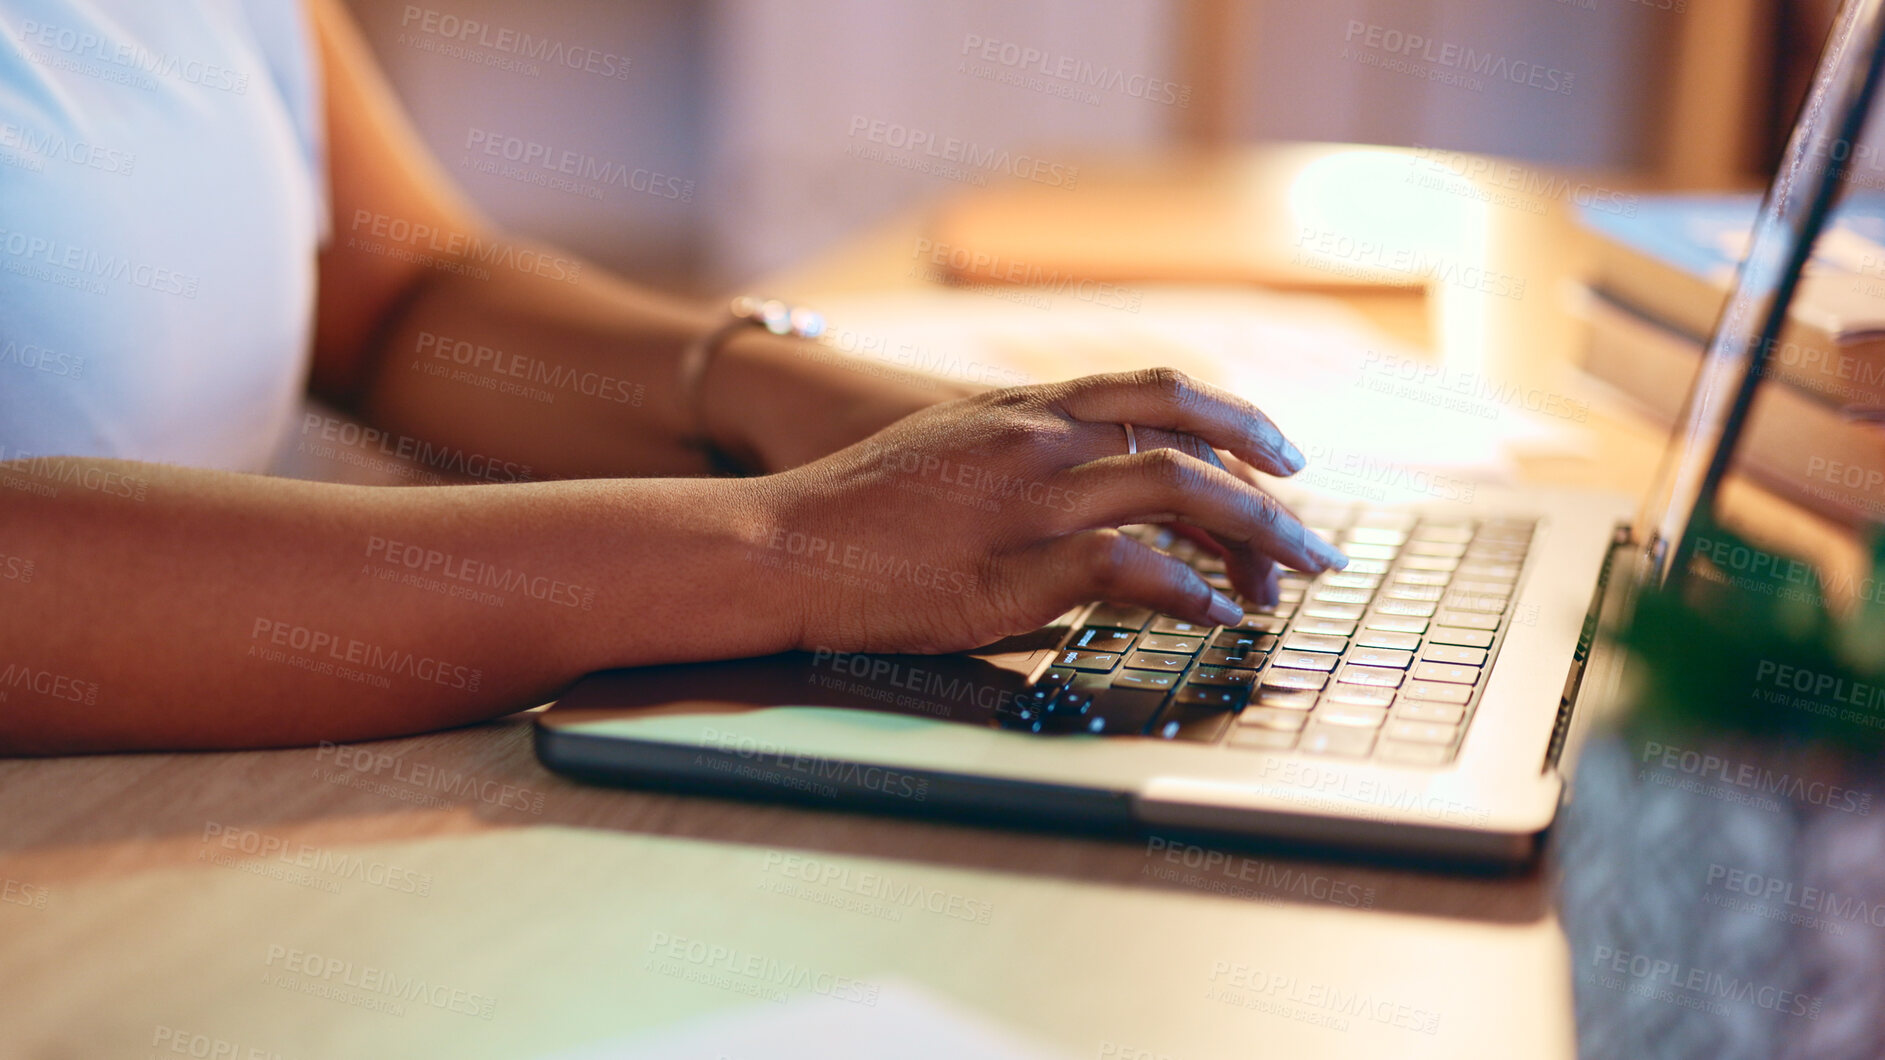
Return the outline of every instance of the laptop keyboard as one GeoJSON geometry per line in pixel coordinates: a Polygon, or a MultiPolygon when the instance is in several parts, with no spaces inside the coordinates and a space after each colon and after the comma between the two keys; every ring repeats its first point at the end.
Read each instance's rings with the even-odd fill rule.
{"type": "MultiPolygon", "coordinates": [[[[1279,605],[1259,610],[1248,600],[1245,621],[1231,627],[1197,625],[1142,609],[1101,603],[1092,607],[1004,725],[1029,731],[1118,734],[1223,744],[1234,749],[1364,758],[1405,766],[1442,766],[1452,761],[1472,717],[1513,610],[1513,601],[1536,524],[1532,520],[1429,518],[1394,509],[1312,504],[1297,509],[1305,524],[1351,556],[1349,568],[1312,577],[1284,570],[1279,605]]],[[[1134,527],[1130,532],[1190,563],[1220,590],[1233,594],[1220,560],[1162,527],[1134,527]]]]}

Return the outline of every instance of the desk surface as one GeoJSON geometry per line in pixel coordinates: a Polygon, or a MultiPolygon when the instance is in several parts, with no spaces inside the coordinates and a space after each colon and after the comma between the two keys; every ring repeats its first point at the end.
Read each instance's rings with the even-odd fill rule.
{"type": "MultiPolygon", "coordinates": [[[[380,744],[254,753],[114,756],[0,763],[0,1054],[42,1056],[554,1055],[669,1026],[674,1036],[649,1055],[691,1055],[690,1021],[713,1020],[730,1035],[703,1055],[780,1055],[809,1022],[903,1045],[885,1055],[1126,1056],[1548,1056],[1571,1049],[1572,966],[1543,867],[1513,879],[1459,878],[1275,855],[1087,839],[576,786],[548,774],[533,760],[524,716],[487,725],[380,744]]],[[[1448,353],[1468,344],[1486,371],[1522,377],[1591,402],[1586,451],[1527,463],[1530,479],[1634,491],[1645,488],[1663,432],[1634,419],[1566,367],[1577,336],[1559,294],[1580,261],[1562,202],[1539,200],[1543,211],[1484,205],[1486,263],[1527,277],[1526,298],[1357,291],[1347,301],[1402,337],[1448,353]]],[[[799,298],[913,282],[907,260],[920,220],[894,224],[779,279],[772,289],[799,298]]]]}

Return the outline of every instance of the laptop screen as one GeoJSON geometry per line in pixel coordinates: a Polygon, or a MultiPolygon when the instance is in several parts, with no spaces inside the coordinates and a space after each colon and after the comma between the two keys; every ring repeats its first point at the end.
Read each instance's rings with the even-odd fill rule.
{"type": "MultiPolygon", "coordinates": [[[[1798,292],[1809,255],[1824,228],[1842,237],[1846,260],[1812,279],[1837,306],[1866,306],[1864,287],[1875,289],[1873,303],[1885,310],[1885,244],[1875,246],[1837,223],[1847,203],[1866,203],[1854,216],[1885,218],[1885,168],[1864,132],[1881,66],[1881,10],[1885,0],[1847,0],[1834,26],[1776,173],[1747,237],[1745,254],[1707,347],[1662,467],[1638,524],[1655,579],[1662,580],[1721,546],[1711,527],[1744,521],[1747,507],[1763,507],[1740,482],[1744,474],[1820,518],[1850,527],[1874,522],[1885,509],[1885,428],[1871,433],[1877,444],[1867,447],[1866,417],[1885,404],[1885,381],[1847,347],[1803,351],[1788,318],[1798,292]],[[1807,387],[1758,386],[1764,379],[1798,376],[1807,387]],[[1826,375],[1833,386],[1816,386],[1815,373],[1826,375]]],[[[1770,528],[1786,522],[1757,511],[1753,522],[1770,528]]],[[[1769,540],[1769,547],[1784,553],[1787,542],[1769,540]]],[[[1885,311],[1877,311],[1872,323],[1885,327],[1885,311]]]]}

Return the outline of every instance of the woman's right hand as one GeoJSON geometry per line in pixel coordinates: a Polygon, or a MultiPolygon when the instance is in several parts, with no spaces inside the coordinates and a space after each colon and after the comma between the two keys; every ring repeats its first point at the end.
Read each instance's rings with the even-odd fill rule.
{"type": "Polygon", "coordinates": [[[1242,610],[1187,565],[1120,532],[1117,526],[1165,522],[1215,543],[1236,592],[1253,601],[1275,599],[1275,561],[1309,573],[1347,565],[1342,553],[1313,534],[1260,485],[1251,468],[1282,477],[1302,469],[1304,459],[1268,418],[1246,401],[1165,367],[994,391],[924,409],[827,458],[763,479],[768,523],[752,559],[779,577],[787,620],[797,620],[797,647],[852,651],[945,652],[974,648],[1048,623],[1071,607],[1094,600],[1141,606],[1199,623],[1235,624],[1242,610]],[[1139,451],[1129,455],[1123,422],[1133,424],[1139,451]]]}

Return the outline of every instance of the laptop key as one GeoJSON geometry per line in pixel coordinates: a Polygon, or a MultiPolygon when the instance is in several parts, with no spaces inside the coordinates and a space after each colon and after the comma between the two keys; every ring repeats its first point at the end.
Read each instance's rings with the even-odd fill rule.
{"type": "Polygon", "coordinates": [[[1303,634],[1325,635],[1335,637],[1348,637],[1354,635],[1357,623],[1353,621],[1313,618],[1305,618],[1298,621],[1292,632],[1303,634]]]}
{"type": "Polygon", "coordinates": [[[1081,630],[1076,636],[1069,647],[1095,652],[1118,653],[1130,648],[1136,635],[1130,631],[1101,627],[1090,626],[1081,630]]]}
{"type": "Polygon", "coordinates": [[[1231,630],[1242,633],[1259,633],[1280,634],[1287,624],[1285,619],[1274,616],[1259,614],[1247,614],[1244,620],[1234,627],[1227,627],[1231,630]]]}
{"type": "Polygon", "coordinates": [[[1413,661],[1412,651],[1386,649],[1367,647],[1357,647],[1349,653],[1348,660],[1351,664],[1406,669],[1413,661]]]}
{"type": "Polygon", "coordinates": [[[1423,571],[1452,572],[1460,567],[1460,560],[1449,557],[1442,557],[1410,555],[1401,560],[1402,569],[1423,571]]]}
{"type": "Polygon", "coordinates": [[[1435,616],[1435,621],[1441,625],[1485,630],[1489,631],[1498,628],[1499,616],[1473,612],[1450,610],[1442,610],[1435,616]]]}
{"type": "Polygon", "coordinates": [[[1306,712],[1314,708],[1317,703],[1318,692],[1308,690],[1295,690],[1276,688],[1259,688],[1252,701],[1253,705],[1306,712]]]}
{"type": "Polygon", "coordinates": [[[1422,662],[1414,665],[1411,672],[1413,677],[1418,680],[1468,685],[1476,683],[1481,673],[1479,666],[1450,664],[1431,662],[1422,662]]]}
{"type": "Polygon", "coordinates": [[[1207,705],[1174,703],[1151,725],[1149,734],[1164,739],[1214,743],[1231,724],[1232,714],[1227,709],[1207,705]]]}
{"type": "Polygon", "coordinates": [[[1237,716],[1236,723],[1239,727],[1263,728],[1294,732],[1299,731],[1305,726],[1308,716],[1307,712],[1271,707],[1252,706],[1244,710],[1237,716]]]}
{"type": "Polygon", "coordinates": [[[1421,640],[1417,634],[1368,629],[1363,631],[1354,637],[1353,642],[1356,646],[1406,651],[1411,651],[1419,647],[1421,640]]]}
{"type": "Polygon", "coordinates": [[[1434,615],[1436,608],[1435,603],[1390,599],[1379,602],[1375,608],[1376,614],[1406,617],[1429,618],[1434,615]]]}
{"type": "Polygon", "coordinates": [[[1397,546],[1371,544],[1360,542],[1353,542],[1351,538],[1342,547],[1343,552],[1354,559],[1391,560],[1398,554],[1399,550],[1397,546]]]}
{"type": "Polygon", "coordinates": [[[1402,701],[1423,700],[1457,704],[1465,704],[1470,700],[1472,691],[1470,687],[1456,684],[1410,681],[1401,690],[1402,701]]]}
{"type": "Polygon", "coordinates": [[[1506,610],[1509,599],[1509,594],[1466,594],[1451,591],[1442,602],[1445,607],[1454,611],[1476,612],[1497,615],[1506,610]]]}
{"type": "Polygon", "coordinates": [[[1462,523],[1427,523],[1418,527],[1412,535],[1415,540],[1464,544],[1474,538],[1474,532],[1470,525],[1462,523]]]}
{"type": "Polygon", "coordinates": [[[1384,593],[1384,599],[1424,602],[1439,602],[1447,592],[1442,586],[1430,585],[1411,585],[1397,584],[1384,593]]]}
{"type": "Polygon", "coordinates": [[[1188,683],[1192,685],[1215,686],[1233,686],[1248,687],[1254,684],[1256,673],[1255,669],[1240,669],[1202,666],[1193,672],[1188,683]]]}
{"type": "Polygon", "coordinates": [[[1440,644],[1430,644],[1421,652],[1421,658],[1426,661],[1459,665],[1483,666],[1489,653],[1482,649],[1440,644]]]}
{"type": "Polygon", "coordinates": [[[1435,625],[1427,638],[1430,643],[1457,645],[1480,648],[1489,648],[1493,640],[1493,633],[1487,630],[1462,628],[1455,626],[1435,625]]]}
{"type": "Polygon", "coordinates": [[[1272,668],[1262,674],[1259,684],[1266,688],[1293,690],[1321,691],[1327,683],[1327,674],[1306,670],[1277,669],[1272,668]]]}
{"type": "Polygon", "coordinates": [[[1382,735],[1390,739],[1403,742],[1437,744],[1451,744],[1457,733],[1457,728],[1451,725],[1401,720],[1394,720],[1387,723],[1382,735]]]}
{"type": "Polygon", "coordinates": [[[1403,550],[1411,556],[1432,556],[1452,558],[1458,558],[1464,555],[1467,550],[1465,543],[1433,541],[1429,538],[1410,542],[1403,550]]]}
{"type": "Polygon", "coordinates": [[[1124,669],[1114,675],[1111,687],[1116,689],[1153,690],[1166,693],[1177,685],[1178,674],[1138,669],[1124,669]]]}
{"type": "Polygon", "coordinates": [[[1394,573],[1393,579],[1396,584],[1436,586],[1445,586],[1450,580],[1449,572],[1402,569],[1394,573]]]}
{"type": "Polygon", "coordinates": [[[1370,590],[1334,588],[1323,588],[1315,591],[1312,598],[1318,603],[1347,604],[1366,604],[1373,597],[1370,590]]]}
{"type": "Polygon", "coordinates": [[[1360,620],[1365,610],[1361,605],[1316,603],[1302,608],[1302,613],[1305,617],[1346,621],[1360,620]]]}
{"type": "Polygon", "coordinates": [[[1348,641],[1344,637],[1297,632],[1293,632],[1282,640],[1282,647],[1287,650],[1332,653],[1340,653],[1348,647],[1348,641]]]}
{"type": "Polygon", "coordinates": [[[1358,574],[1343,571],[1326,575],[1323,580],[1323,584],[1330,587],[1354,589],[1376,589],[1382,580],[1379,576],[1358,574]]]}
{"type": "Polygon", "coordinates": [[[1395,701],[1396,691],[1384,687],[1352,684],[1339,682],[1334,686],[1322,694],[1321,704],[1340,704],[1371,707],[1387,707],[1395,701]]]}
{"type": "Polygon", "coordinates": [[[1254,650],[1239,652],[1218,648],[1211,648],[1202,653],[1199,660],[1202,665],[1212,667],[1254,670],[1262,666],[1268,653],[1254,650]]]}
{"type": "Polygon", "coordinates": [[[1089,672],[1106,672],[1112,670],[1118,663],[1120,655],[1116,653],[1098,652],[1070,649],[1061,652],[1056,662],[1057,667],[1089,672]]]}
{"type": "Polygon", "coordinates": [[[1087,620],[1087,625],[1102,626],[1134,630],[1141,630],[1152,617],[1154,612],[1144,608],[1102,603],[1096,607],[1087,620]]]}
{"type": "Polygon", "coordinates": [[[1335,667],[1337,660],[1335,656],[1319,652],[1281,650],[1274,655],[1273,666],[1287,669],[1329,671],[1335,667]]]}
{"type": "Polygon", "coordinates": [[[1162,653],[1138,650],[1125,657],[1125,665],[1128,669],[1155,671],[1166,673],[1180,673],[1192,663],[1192,656],[1162,653]]]}
{"type": "Polygon", "coordinates": [[[1344,669],[1338,679],[1341,683],[1388,688],[1398,687],[1404,679],[1405,675],[1402,670],[1397,669],[1350,665],[1344,669]]]}
{"type": "Polygon", "coordinates": [[[1344,569],[1344,573],[1378,575],[1386,574],[1391,563],[1382,560],[1355,558],[1351,558],[1351,562],[1344,569]]]}
{"type": "Polygon", "coordinates": [[[1393,717],[1410,721],[1456,725],[1464,719],[1465,709],[1463,705],[1417,700],[1402,700],[1393,711],[1393,717]]]}
{"type": "Polygon", "coordinates": [[[1172,702],[1176,705],[1210,707],[1223,710],[1236,710],[1242,707],[1249,694],[1249,686],[1205,686],[1189,682],[1174,695],[1172,702]]]}
{"type": "Polygon", "coordinates": [[[1216,634],[1211,643],[1211,647],[1237,653],[1269,651],[1276,646],[1278,639],[1274,634],[1241,631],[1234,629],[1228,629],[1216,634]]]}
{"type": "Polygon", "coordinates": [[[1348,726],[1374,729],[1381,727],[1388,717],[1387,708],[1337,702],[1324,702],[1313,714],[1319,724],[1348,726]]]}
{"type": "Polygon", "coordinates": [[[1228,741],[1229,745],[1238,749],[1284,751],[1294,747],[1298,738],[1296,732],[1254,728],[1241,727],[1232,729],[1228,741]]]}
{"type": "MultiPolygon", "coordinates": [[[[1167,693],[1164,689],[1148,689],[1123,685],[1096,691],[1093,695],[1092,706],[1088,716],[1085,731],[1098,734],[1121,735],[1140,734],[1156,714],[1167,693]]],[[[1168,675],[1144,673],[1144,677],[1170,679],[1168,675]]]]}
{"type": "Polygon", "coordinates": [[[1318,726],[1305,729],[1300,739],[1299,747],[1304,753],[1348,757],[1365,757],[1372,748],[1376,735],[1373,729],[1348,726],[1318,726]]]}
{"type": "Polygon", "coordinates": [[[1142,651],[1187,654],[1195,654],[1204,648],[1205,642],[1201,637],[1148,633],[1141,636],[1138,646],[1142,651]]]}
{"type": "Polygon", "coordinates": [[[1370,616],[1365,623],[1366,628],[1374,630],[1418,634],[1426,631],[1429,622],[1426,618],[1406,616],[1375,614],[1370,616]]]}
{"type": "Polygon", "coordinates": [[[1483,563],[1476,561],[1469,561],[1458,565],[1457,572],[1460,576],[1475,579],[1504,579],[1515,580],[1519,574],[1519,568],[1516,564],[1500,563],[1483,563]]]}

